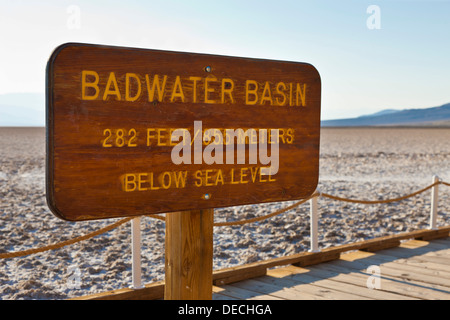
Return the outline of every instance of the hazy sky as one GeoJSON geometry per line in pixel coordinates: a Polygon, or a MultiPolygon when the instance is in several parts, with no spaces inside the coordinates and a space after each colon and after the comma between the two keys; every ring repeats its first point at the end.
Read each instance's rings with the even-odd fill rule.
{"type": "Polygon", "coordinates": [[[322,119],[354,117],[388,108],[419,108],[436,106],[450,102],[450,1],[412,1],[404,0],[378,1],[348,0],[342,1],[260,0],[194,1],[140,1],[134,0],[110,1],[17,1],[0,0],[0,94],[16,92],[45,92],[45,68],[48,58],[55,47],[66,42],[79,42],[204,53],[305,62],[313,64],[320,71],[322,82],[322,119]]]}

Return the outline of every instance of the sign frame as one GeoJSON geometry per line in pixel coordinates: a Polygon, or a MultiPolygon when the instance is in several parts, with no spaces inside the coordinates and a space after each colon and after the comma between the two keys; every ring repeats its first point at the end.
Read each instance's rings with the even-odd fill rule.
{"type": "MultiPolygon", "coordinates": [[[[307,63],[66,42],[55,49],[46,66],[46,193],[48,206],[55,215],[70,222],[301,199],[311,196],[319,183],[321,77],[315,67],[307,63]],[[191,146],[195,141],[195,120],[201,120],[205,128],[220,130],[226,138],[226,129],[252,128],[259,131],[255,141],[261,142],[261,130],[267,130],[266,141],[270,150],[269,129],[277,129],[280,155],[279,171],[276,175],[262,174],[263,165],[252,166],[249,164],[251,136],[245,138],[249,149],[243,164],[205,164],[205,156],[200,163],[195,163],[195,154],[191,164],[182,163],[181,166],[172,164],[168,166],[177,170],[169,170],[161,163],[167,163],[168,150],[173,149],[175,143],[169,138],[175,130],[186,128],[186,121],[193,122],[191,146]],[[175,183],[166,172],[188,172],[189,175],[202,170],[202,178],[195,180],[195,173],[188,189],[171,187],[175,183]],[[160,169],[158,179],[150,179],[150,170],[143,170],[143,161],[137,155],[148,157],[146,160],[165,156],[166,162],[152,162],[152,166],[160,169]],[[145,131],[142,118],[151,114],[157,118],[145,131]],[[112,174],[113,179],[96,184],[88,179],[97,176],[102,178],[112,174]],[[134,148],[120,148],[122,136],[137,137],[123,142],[128,143],[134,148]],[[166,78],[167,87],[163,89],[163,97],[158,96],[166,78]],[[137,165],[129,170],[124,170],[127,163],[137,165]],[[153,188],[161,195],[150,197],[153,188]],[[222,180],[218,178],[220,168],[224,168],[222,180]],[[95,127],[96,137],[83,137],[84,133],[92,136],[95,127]],[[216,170],[214,179],[208,170],[216,170]],[[95,188],[112,188],[101,192],[95,188]],[[130,197],[117,197],[120,192],[130,197]],[[107,122],[114,116],[114,125],[107,122]],[[148,72],[143,72],[148,61],[148,72]],[[77,146],[77,133],[81,146],[77,146]],[[142,127],[134,127],[133,121],[142,127]],[[287,143],[292,134],[292,143],[287,143]]],[[[208,144],[201,142],[203,153],[208,144]]]]}

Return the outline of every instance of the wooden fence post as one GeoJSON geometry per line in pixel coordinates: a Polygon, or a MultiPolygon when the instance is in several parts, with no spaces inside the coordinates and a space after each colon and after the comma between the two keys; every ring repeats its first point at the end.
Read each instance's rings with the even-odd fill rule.
{"type": "Polygon", "coordinates": [[[310,204],[310,252],[318,252],[320,251],[318,243],[318,195],[313,197],[309,200],[310,204]]]}
{"type": "Polygon", "coordinates": [[[213,247],[213,217],[214,209],[207,209],[167,213],[166,216],[165,271],[165,300],[208,300],[212,299],[212,281],[213,247]]]}
{"type": "Polygon", "coordinates": [[[140,227],[141,217],[137,217],[131,220],[132,246],[132,288],[137,289],[142,288],[141,271],[141,232],[140,227]]]}
{"type": "MultiPolygon", "coordinates": [[[[436,229],[437,219],[438,196],[438,184],[436,184],[436,185],[432,187],[431,196],[431,203],[430,222],[429,229],[436,229]]],[[[432,179],[432,184],[439,182],[439,179],[435,174],[432,179]]]]}

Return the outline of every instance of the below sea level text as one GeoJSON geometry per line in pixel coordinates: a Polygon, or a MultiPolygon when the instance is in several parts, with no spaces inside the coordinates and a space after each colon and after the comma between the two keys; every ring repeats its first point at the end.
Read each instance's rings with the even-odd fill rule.
{"type": "Polygon", "coordinates": [[[189,186],[202,187],[215,186],[229,184],[265,183],[276,182],[274,176],[265,174],[261,170],[262,167],[255,166],[255,167],[248,166],[248,167],[224,169],[213,169],[190,171],[167,171],[158,173],[152,172],[126,173],[120,176],[122,190],[126,192],[163,190],[173,188],[185,188],[189,186]]]}

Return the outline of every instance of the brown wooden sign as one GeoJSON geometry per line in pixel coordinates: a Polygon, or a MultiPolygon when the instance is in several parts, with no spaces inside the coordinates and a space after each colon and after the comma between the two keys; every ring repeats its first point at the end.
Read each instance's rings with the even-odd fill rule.
{"type": "Polygon", "coordinates": [[[298,199],[310,196],[317,186],[319,165],[320,113],[321,80],[317,71],[311,64],[280,61],[81,44],[64,44],[56,49],[50,58],[47,67],[47,200],[52,212],[65,220],[84,220],[149,214],[298,199]]]}

